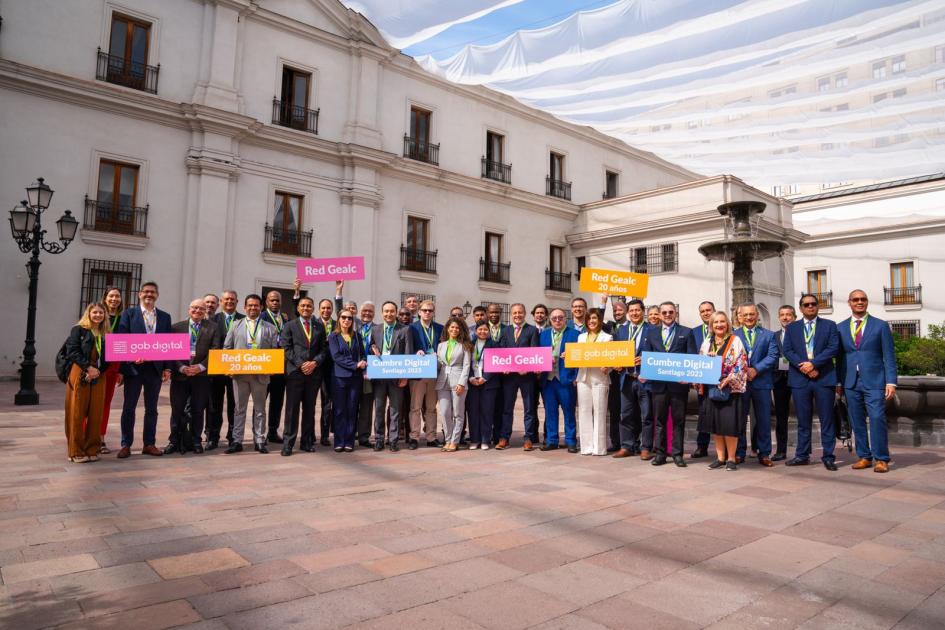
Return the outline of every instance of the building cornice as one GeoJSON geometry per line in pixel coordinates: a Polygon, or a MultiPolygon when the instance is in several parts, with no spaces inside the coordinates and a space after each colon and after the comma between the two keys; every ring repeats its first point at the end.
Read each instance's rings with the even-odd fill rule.
{"type": "MultiPolygon", "coordinates": [[[[751,186],[736,176],[728,174],[723,174],[665,187],[643,191],[608,199],[588,203],[581,206],[581,210],[590,210],[612,206],[622,203],[640,200],[717,184],[739,186],[764,200],[770,205],[779,207],[783,204],[791,205],[789,201],[773,196],[751,186]]],[[[730,197],[730,189],[726,187],[721,203],[733,201],[730,197]]]]}
{"type": "Polygon", "coordinates": [[[806,250],[824,246],[860,243],[874,241],[883,241],[892,238],[904,238],[925,236],[938,233],[945,233],[945,219],[937,218],[931,220],[907,224],[877,226],[833,232],[821,235],[808,235],[803,242],[795,247],[799,250],[806,250]]]}
{"type": "Polygon", "coordinates": [[[803,202],[798,202],[793,206],[795,214],[800,214],[817,210],[847,206],[883,200],[892,199],[945,190],[945,180],[935,180],[924,182],[892,188],[869,191],[839,197],[803,202]]]}

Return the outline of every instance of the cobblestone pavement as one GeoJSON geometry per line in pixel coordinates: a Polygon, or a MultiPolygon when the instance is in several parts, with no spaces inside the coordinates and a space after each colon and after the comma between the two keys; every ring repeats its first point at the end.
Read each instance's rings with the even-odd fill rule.
{"type": "MultiPolygon", "coordinates": [[[[514,450],[443,453],[435,449],[376,454],[363,449],[347,455],[324,449],[283,458],[277,452],[147,457],[137,453],[123,462],[112,455],[92,464],[67,463],[62,424],[62,386],[44,382],[41,407],[14,408],[15,383],[0,383],[0,627],[21,630],[47,627],[156,629],[182,626],[205,629],[316,628],[712,628],[943,628],[945,619],[945,451],[897,448],[890,474],[851,470],[852,457],[844,452],[839,473],[818,466],[766,469],[747,463],[736,472],[708,471],[702,459],[685,469],[652,466],[640,461],[514,450]]],[[[159,446],[166,439],[169,413],[165,386],[159,424],[159,446]]],[[[118,446],[117,411],[112,416],[109,444],[118,446]]]]}

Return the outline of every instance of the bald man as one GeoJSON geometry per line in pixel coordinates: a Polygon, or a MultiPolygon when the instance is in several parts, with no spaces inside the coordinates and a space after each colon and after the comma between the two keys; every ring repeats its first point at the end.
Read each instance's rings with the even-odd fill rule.
{"type": "Polygon", "coordinates": [[[193,299],[189,306],[189,318],[172,325],[172,332],[190,334],[190,359],[171,362],[171,376],[170,399],[172,409],[169,441],[164,451],[166,455],[176,452],[184,453],[190,449],[199,454],[204,450],[201,441],[205,411],[210,401],[211,387],[207,371],[210,350],[220,348],[219,338],[214,322],[206,318],[207,308],[203,298],[193,299]],[[189,422],[185,409],[189,404],[190,409],[189,422]]]}

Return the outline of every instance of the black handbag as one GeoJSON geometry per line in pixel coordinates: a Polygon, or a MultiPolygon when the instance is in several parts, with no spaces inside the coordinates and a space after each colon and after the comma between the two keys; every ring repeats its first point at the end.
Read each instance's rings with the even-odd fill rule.
{"type": "MultiPolygon", "coordinates": [[[[722,389],[715,385],[711,385],[708,394],[708,398],[713,401],[721,403],[728,402],[731,398],[731,388],[722,389]]],[[[734,335],[733,333],[720,356],[724,359],[727,354],[730,347],[734,339],[734,335]]]]}

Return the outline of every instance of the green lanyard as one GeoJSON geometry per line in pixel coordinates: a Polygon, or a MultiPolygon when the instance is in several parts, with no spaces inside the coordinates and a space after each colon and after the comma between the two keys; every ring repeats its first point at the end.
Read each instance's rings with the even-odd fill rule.
{"type": "Polygon", "coordinates": [[[232,325],[234,319],[234,315],[232,314],[226,314],[225,317],[225,328],[228,333],[232,325]]]}
{"type": "Polygon", "coordinates": [[[563,330],[559,332],[552,330],[552,350],[554,359],[558,359],[560,354],[559,343],[563,334],[563,330]]]}
{"type": "Polygon", "coordinates": [[[481,344],[477,342],[475,346],[475,360],[477,364],[480,362],[482,354],[482,346],[484,346],[484,342],[481,346],[481,344]]]}
{"type": "Polygon", "coordinates": [[[347,344],[350,350],[352,347],[352,340],[353,336],[351,335],[345,336],[344,333],[340,333],[343,339],[347,344]]]}
{"type": "Polygon", "coordinates": [[[246,324],[247,331],[249,335],[249,339],[250,345],[252,349],[257,349],[258,346],[256,341],[260,322],[259,318],[254,322],[254,326],[250,332],[249,323],[246,324]]]}
{"type": "Polygon", "coordinates": [[[190,334],[191,352],[193,353],[196,347],[197,338],[199,334],[200,325],[198,324],[196,325],[191,321],[189,325],[190,334]]]}
{"type": "Polygon", "coordinates": [[[663,331],[663,344],[664,350],[668,352],[672,344],[675,334],[675,323],[669,330],[668,334],[664,328],[663,331]]]}
{"type": "Polygon", "coordinates": [[[501,334],[501,324],[493,328],[491,327],[490,326],[491,332],[491,336],[494,341],[498,341],[501,334]]]}
{"type": "Polygon", "coordinates": [[[864,330],[868,316],[866,313],[858,325],[854,322],[856,321],[851,317],[850,324],[850,329],[851,337],[855,343],[857,335],[861,333],[864,330]]]}
{"type": "Polygon", "coordinates": [[[391,345],[394,326],[386,324],[384,326],[384,337],[382,349],[382,354],[389,354],[391,345]]]}
{"type": "Polygon", "coordinates": [[[97,354],[98,360],[101,360],[102,356],[102,335],[98,335],[93,333],[94,340],[97,354]]]}
{"type": "Polygon", "coordinates": [[[271,310],[267,309],[267,312],[272,320],[277,329],[277,331],[281,333],[283,325],[281,313],[277,314],[272,312],[271,310]]]}
{"type": "Polygon", "coordinates": [[[114,332],[116,328],[120,318],[120,315],[114,315],[116,316],[110,318],[109,332],[114,332]]]}
{"type": "Polygon", "coordinates": [[[445,359],[446,357],[446,363],[449,364],[451,360],[454,348],[457,344],[456,340],[450,339],[447,343],[446,354],[445,359]]]}
{"type": "Polygon", "coordinates": [[[742,329],[747,341],[747,352],[749,356],[752,354],[754,342],[754,328],[750,329],[743,326],[742,329]]]}
{"type": "Polygon", "coordinates": [[[421,327],[428,342],[428,347],[433,350],[434,347],[434,340],[433,327],[427,328],[421,323],[421,327]]]}

